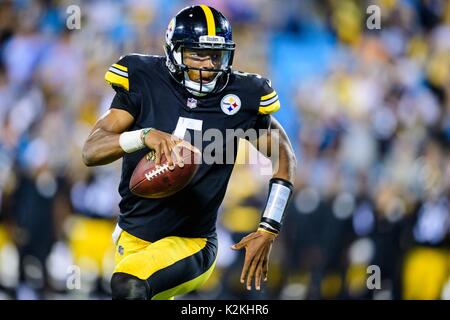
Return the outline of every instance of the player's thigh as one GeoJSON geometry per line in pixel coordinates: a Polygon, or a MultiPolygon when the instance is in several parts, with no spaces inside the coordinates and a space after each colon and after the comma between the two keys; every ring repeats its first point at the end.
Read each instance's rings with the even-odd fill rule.
{"type": "Polygon", "coordinates": [[[196,289],[205,282],[213,270],[217,252],[217,239],[170,237],[166,237],[149,245],[143,250],[125,257],[116,266],[114,273],[126,273],[148,282],[151,291],[150,298],[157,299],[167,299],[175,295],[183,294],[196,289]]]}
{"type": "Polygon", "coordinates": [[[143,251],[152,243],[136,237],[123,230],[121,230],[119,234],[115,244],[116,248],[115,249],[115,262],[116,266],[125,258],[130,255],[143,251]]]}

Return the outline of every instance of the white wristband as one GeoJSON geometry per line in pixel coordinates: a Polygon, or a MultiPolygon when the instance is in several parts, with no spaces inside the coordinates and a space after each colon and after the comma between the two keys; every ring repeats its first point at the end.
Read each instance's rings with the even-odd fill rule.
{"type": "Polygon", "coordinates": [[[119,143],[122,149],[127,153],[131,153],[144,148],[145,146],[143,142],[141,137],[143,128],[140,130],[131,131],[127,132],[123,132],[120,136],[119,139],[119,143]]]}
{"type": "Polygon", "coordinates": [[[273,183],[270,192],[269,196],[265,210],[263,214],[263,218],[268,218],[277,222],[281,223],[283,216],[285,210],[288,203],[289,198],[292,191],[289,187],[277,183],[273,183]]]}

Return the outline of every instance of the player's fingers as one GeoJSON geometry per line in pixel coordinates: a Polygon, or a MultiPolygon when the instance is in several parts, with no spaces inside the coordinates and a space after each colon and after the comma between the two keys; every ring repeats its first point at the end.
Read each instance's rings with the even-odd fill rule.
{"type": "Polygon", "coordinates": [[[268,263],[266,260],[263,264],[262,271],[262,276],[264,281],[267,281],[268,277],[268,263]]]}
{"type": "Polygon", "coordinates": [[[257,267],[260,268],[261,273],[261,277],[260,280],[267,281],[267,269],[268,261],[267,254],[269,250],[268,248],[265,248],[260,258],[260,265],[257,267]]]}
{"type": "Polygon", "coordinates": [[[244,283],[245,279],[246,276],[252,262],[254,257],[248,252],[246,252],[246,254],[243,268],[241,273],[240,280],[241,283],[244,283]]]}
{"type": "Polygon", "coordinates": [[[252,233],[248,235],[241,239],[239,243],[232,245],[231,248],[235,250],[239,250],[243,248],[249,241],[254,239],[260,237],[261,235],[257,233],[252,233]]]}
{"type": "Polygon", "coordinates": [[[255,273],[257,266],[258,266],[261,253],[261,249],[254,257],[251,263],[248,271],[247,278],[246,286],[247,290],[251,290],[252,286],[252,281],[255,275],[255,273]]]}
{"type": "Polygon", "coordinates": [[[201,159],[202,153],[199,149],[188,142],[184,140],[178,144],[189,150],[192,152],[192,157],[188,157],[184,160],[189,161],[188,164],[199,164],[201,163],[201,159]]]}
{"type": "Polygon", "coordinates": [[[242,249],[245,245],[247,243],[240,241],[241,242],[232,245],[231,248],[234,250],[238,250],[242,249]]]}
{"type": "Polygon", "coordinates": [[[155,165],[160,165],[161,153],[161,147],[158,145],[153,148],[155,152],[155,165]]]}
{"type": "Polygon", "coordinates": [[[239,241],[239,242],[232,245],[231,248],[235,250],[239,250],[243,248],[245,246],[246,242],[244,240],[244,238],[239,241]]]}
{"type": "Polygon", "coordinates": [[[177,144],[183,141],[183,139],[181,139],[181,138],[171,134],[170,137],[171,140],[176,144],[177,144]]]}
{"type": "Polygon", "coordinates": [[[236,250],[240,250],[246,246],[247,244],[251,239],[247,239],[243,238],[239,242],[232,245],[231,248],[231,249],[236,250]]]}
{"type": "Polygon", "coordinates": [[[172,159],[175,160],[175,157],[173,156],[174,152],[175,154],[174,149],[175,146],[171,139],[166,138],[164,141],[168,148],[168,149],[170,152],[172,159]]]}
{"type": "Polygon", "coordinates": [[[172,170],[175,168],[174,163],[171,152],[169,148],[169,147],[165,141],[164,141],[161,143],[162,147],[162,152],[164,153],[167,160],[168,166],[169,164],[169,169],[172,170]]]}
{"type": "Polygon", "coordinates": [[[260,257],[256,268],[255,277],[255,286],[256,290],[260,290],[261,284],[261,279],[263,275],[263,265],[265,253],[265,250],[260,257]]]}
{"type": "Polygon", "coordinates": [[[171,140],[171,144],[173,152],[172,153],[173,155],[176,159],[176,161],[180,168],[184,167],[184,162],[182,157],[180,153],[180,149],[173,140],[171,140]]]}
{"type": "Polygon", "coordinates": [[[267,281],[268,275],[268,265],[269,261],[268,256],[268,251],[264,254],[263,259],[262,270],[263,276],[263,280],[266,281],[267,281]]]}
{"type": "Polygon", "coordinates": [[[181,140],[179,143],[179,144],[193,152],[197,151],[196,150],[196,149],[193,145],[188,142],[184,140],[181,140]]]}

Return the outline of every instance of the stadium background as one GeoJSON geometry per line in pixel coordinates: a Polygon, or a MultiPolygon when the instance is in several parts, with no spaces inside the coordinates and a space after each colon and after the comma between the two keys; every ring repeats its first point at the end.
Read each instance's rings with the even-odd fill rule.
{"type": "MultiPolygon", "coordinates": [[[[271,255],[269,280],[263,292],[247,292],[239,282],[243,256],[231,251],[228,246],[255,229],[266,196],[268,176],[262,176],[257,166],[237,165],[219,216],[219,260],[214,274],[202,290],[181,298],[214,299],[450,299],[450,215],[449,211],[450,173],[450,2],[434,0],[325,1],[251,0],[205,1],[221,11],[232,21],[236,46],[235,69],[268,75],[279,94],[283,106],[276,115],[288,132],[298,157],[296,192],[286,215],[284,227],[271,255]],[[366,9],[372,3],[381,8],[381,30],[368,30],[366,9]],[[380,266],[381,290],[367,290],[368,265],[380,266]]],[[[108,299],[113,249],[110,235],[118,212],[118,184],[120,163],[88,169],[81,162],[81,147],[96,118],[108,108],[114,92],[102,80],[107,67],[126,52],[161,54],[165,29],[170,18],[183,7],[199,1],[161,0],[24,1],[0,1],[0,299],[108,299]],[[79,5],[82,15],[80,31],[66,29],[67,6],[79,5]],[[81,289],[71,289],[70,280],[81,275],[81,289]]]]}

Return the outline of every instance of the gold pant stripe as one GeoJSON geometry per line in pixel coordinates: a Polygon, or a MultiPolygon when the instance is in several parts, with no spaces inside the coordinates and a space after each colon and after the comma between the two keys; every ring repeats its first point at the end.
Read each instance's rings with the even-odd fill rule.
{"type": "Polygon", "coordinates": [[[215,23],[212,11],[211,10],[208,6],[204,5],[200,5],[200,6],[203,10],[205,14],[207,23],[207,28],[208,36],[216,36],[216,30],[215,23]]]}

